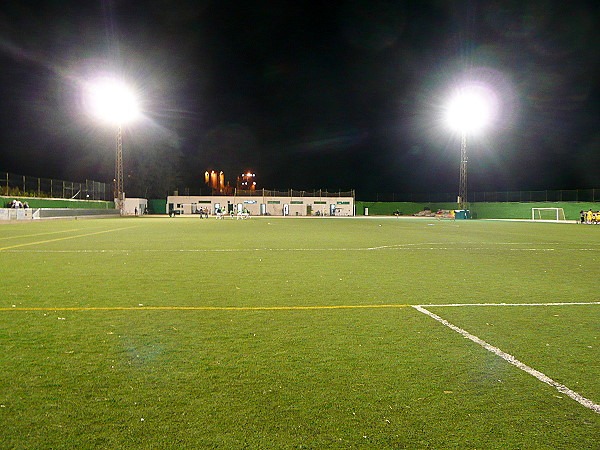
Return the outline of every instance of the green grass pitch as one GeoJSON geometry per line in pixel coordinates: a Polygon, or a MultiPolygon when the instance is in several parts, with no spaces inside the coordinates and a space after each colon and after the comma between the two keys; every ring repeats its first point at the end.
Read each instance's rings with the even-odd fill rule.
{"type": "Polygon", "coordinates": [[[593,449],[600,443],[600,415],[412,307],[417,304],[507,353],[595,403],[600,403],[600,316],[599,291],[600,227],[571,224],[417,220],[382,218],[253,218],[249,220],[223,220],[176,217],[27,222],[0,225],[0,274],[3,281],[0,314],[0,448],[216,448],[231,449],[412,448],[593,449]],[[513,305],[576,302],[582,305],[513,305]]]}

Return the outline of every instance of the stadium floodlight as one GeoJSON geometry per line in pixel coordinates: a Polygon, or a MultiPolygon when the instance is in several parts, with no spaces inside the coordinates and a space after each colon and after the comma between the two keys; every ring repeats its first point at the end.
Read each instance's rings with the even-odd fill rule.
{"type": "Polygon", "coordinates": [[[114,190],[114,198],[116,203],[116,207],[123,213],[124,204],[123,179],[122,136],[122,126],[138,117],[140,113],[137,101],[132,90],[127,87],[124,83],[115,78],[107,77],[103,77],[95,80],[88,85],[88,99],[90,108],[93,115],[99,119],[117,126],[115,169],[114,190]]]}
{"type": "Polygon", "coordinates": [[[116,79],[107,77],[97,79],[89,85],[89,97],[91,112],[98,118],[102,120],[113,124],[120,125],[134,120],[139,114],[139,110],[137,101],[132,91],[122,82],[116,79]]]}
{"type": "Polygon", "coordinates": [[[447,121],[450,127],[455,130],[462,133],[471,134],[476,133],[482,130],[491,122],[495,107],[495,97],[490,89],[482,85],[472,84],[459,89],[454,94],[449,101],[447,109],[447,121]]]}
{"type": "Polygon", "coordinates": [[[459,192],[457,201],[459,209],[463,210],[467,209],[467,134],[475,134],[481,131],[492,122],[497,108],[497,100],[493,91],[488,87],[482,84],[476,83],[467,84],[456,90],[451,97],[446,109],[446,120],[451,129],[455,130],[461,134],[461,154],[460,173],[459,192]]]}

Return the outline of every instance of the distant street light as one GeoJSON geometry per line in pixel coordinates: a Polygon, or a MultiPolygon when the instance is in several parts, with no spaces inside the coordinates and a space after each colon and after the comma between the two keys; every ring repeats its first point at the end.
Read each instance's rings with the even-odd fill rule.
{"type": "Polygon", "coordinates": [[[467,210],[467,134],[471,135],[481,131],[493,120],[497,107],[497,101],[496,96],[492,90],[483,84],[474,83],[463,86],[455,91],[447,106],[446,113],[447,122],[450,127],[461,134],[461,154],[459,191],[457,202],[460,210],[467,210]]]}
{"type": "Polygon", "coordinates": [[[124,202],[123,179],[122,136],[122,126],[138,117],[140,113],[136,99],[131,90],[122,82],[114,78],[105,77],[97,79],[88,86],[89,105],[92,113],[101,120],[110,124],[117,126],[114,190],[114,196],[116,207],[123,213],[124,202]]]}

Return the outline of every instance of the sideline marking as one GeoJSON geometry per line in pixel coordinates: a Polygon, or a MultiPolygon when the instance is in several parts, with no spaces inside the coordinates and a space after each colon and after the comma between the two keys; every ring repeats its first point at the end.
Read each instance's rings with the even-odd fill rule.
{"type": "Polygon", "coordinates": [[[599,414],[600,414],[600,405],[582,396],[576,392],[550,378],[544,374],[521,362],[511,355],[488,343],[451,323],[437,315],[420,306],[412,306],[417,310],[422,313],[427,315],[465,337],[476,343],[515,366],[545,383],[555,388],[560,392],[568,396],[582,405],[599,414]]]}
{"type": "Polygon", "coordinates": [[[334,305],[330,306],[307,306],[253,307],[220,307],[200,306],[196,307],[190,306],[165,306],[147,307],[143,306],[137,307],[22,307],[0,308],[0,311],[84,311],[107,310],[216,310],[214,311],[223,310],[312,310],[335,309],[383,308],[406,308],[414,305],[334,305]]]}
{"type": "Polygon", "coordinates": [[[413,305],[418,306],[425,308],[432,307],[452,307],[475,306],[558,306],[581,305],[600,305],[600,302],[557,302],[553,303],[467,303],[443,304],[413,305]]]}
{"type": "Polygon", "coordinates": [[[308,306],[254,307],[220,307],[200,306],[196,307],[190,306],[175,306],[171,307],[167,306],[147,307],[143,306],[137,307],[44,307],[26,307],[0,308],[0,311],[83,311],[106,310],[217,310],[308,310],[337,309],[379,308],[406,308],[414,305],[333,305],[331,306],[308,306]]]}
{"type": "Polygon", "coordinates": [[[180,311],[262,311],[332,309],[388,308],[429,308],[438,308],[444,306],[557,306],[580,305],[600,305],[600,302],[588,302],[584,303],[454,303],[443,305],[340,305],[318,306],[75,306],[53,307],[48,306],[40,307],[22,307],[0,308],[0,311],[139,311],[143,310],[160,311],[167,311],[171,310],[180,311]]]}
{"type": "Polygon", "coordinates": [[[137,226],[132,226],[100,231],[72,236],[69,236],[52,239],[41,241],[18,244],[10,246],[4,247],[0,247],[0,251],[21,247],[40,244],[59,241],[64,240],[77,238],[106,233],[137,227],[137,226]]]}
{"type": "MultiPolygon", "coordinates": [[[[14,252],[64,253],[128,253],[132,252],[153,253],[225,253],[274,252],[308,252],[337,251],[376,251],[380,250],[419,251],[454,251],[458,250],[475,251],[511,251],[540,252],[559,251],[564,252],[597,251],[597,248],[533,248],[529,247],[521,248],[501,248],[507,245],[533,245],[529,243],[520,244],[514,243],[499,243],[484,247],[470,246],[453,247],[443,246],[447,244],[435,243],[422,243],[416,244],[407,243],[405,244],[397,244],[376,246],[372,247],[342,248],[247,248],[229,249],[215,248],[153,249],[100,249],[78,250],[14,250],[14,252]]],[[[0,250],[5,250],[19,247],[19,245],[0,248],[0,250]]]]}
{"type": "Polygon", "coordinates": [[[58,308],[0,308],[0,311],[116,311],[151,310],[212,311],[266,311],[289,310],[326,309],[347,309],[370,308],[407,308],[415,305],[333,305],[331,306],[93,306],[89,307],[77,306],[58,308]]]}
{"type": "Polygon", "coordinates": [[[108,311],[113,310],[211,310],[215,311],[224,310],[316,310],[339,309],[380,308],[401,308],[414,307],[412,308],[447,307],[478,306],[556,306],[579,305],[600,305],[600,302],[594,302],[574,303],[517,303],[511,304],[507,303],[457,304],[438,304],[420,305],[398,304],[366,305],[340,305],[318,306],[281,306],[263,307],[259,306],[253,307],[234,307],[200,306],[137,306],[127,307],[128,306],[99,307],[0,307],[0,311],[96,311],[104,310],[108,311]]]}
{"type": "MultiPolygon", "coordinates": [[[[458,250],[481,251],[494,251],[503,250],[498,248],[448,247],[401,247],[381,246],[379,247],[349,248],[259,248],[233,249],[107,249],[75,250],[24,250],[27,252],[50,253],[128,253],[132,252],[155,253],[230,253],[257,252],[261,251],[268,252],[302,252],[335,251],[374,251],[378,250],[423,251],[454,251],[458,250]]],[[[534,252],[567,251],[575,252],[584,251],[598,251],[598,249],[592,248],[559,249],[545,248],[540,248],[536,249],[528,248],[519,249],[515,248],[510,248],[503,251],[525,251],[534,252]]],[[[6,247],[7,250],[18,246],[6,247]]]]}

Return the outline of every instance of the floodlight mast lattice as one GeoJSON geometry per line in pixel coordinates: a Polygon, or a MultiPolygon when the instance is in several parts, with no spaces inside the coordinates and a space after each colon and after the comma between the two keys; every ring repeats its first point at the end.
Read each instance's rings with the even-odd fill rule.
{"type": "Polygon", "coordinates": [[[123,169],[122,146],[122,126],[119,122],[117,129],[116,147],[115,168],[115,173],[113,197],[117,201],[116,208],[123,212],[124,203],[123,198],[123,169]]]}
{"type": "Polygon", "coordinates": [[[460,167],[460,178],[459,183],[458,202],[458,206],[460,210],[464,210],[468,209],[467,196],[467,140],[466,133],[464,130],[461,134],[461,144],[460,167]]]}
{"type": "Polygon", "coordinates": [[[102,78],[90,85],[89,90],[91,105],[93,112],[98,118],[116,125],[117,127],[115,163],[114,196],[116,209],[120,210],[122,215],[124,211],[123,163],[122,148],[122,130],[123,124],[134,119],[139,113],[137,103],[131,91],[122,83],[112,78],[102,78]]]}
{"type": "Polygon", "coordinates": [[[447,119],[450,126],[461,133],[460,173],[459,188],[457,201],[459,209],[464,210],[468,209],[467,156],[467,134],[476,132],[485,127],[490,120],[493,107],[493,101],[491,93],[486,87],[476,84],[468,85],[456,91],[447,108],[447,119]]]}

